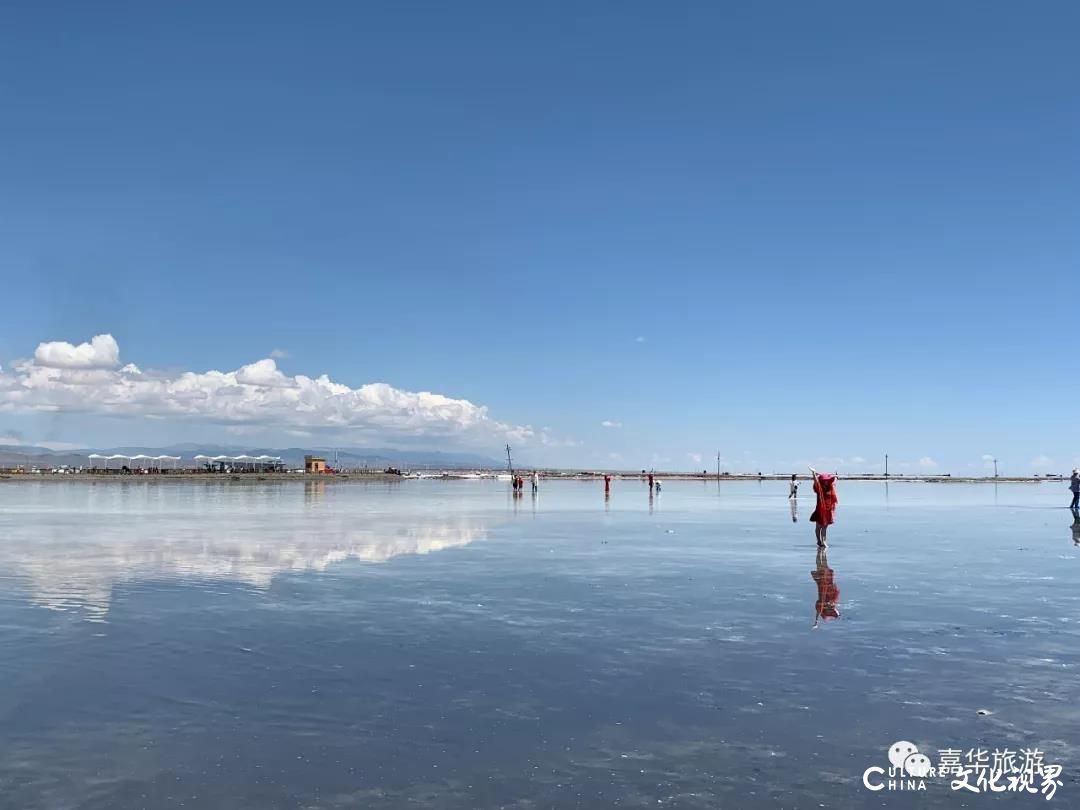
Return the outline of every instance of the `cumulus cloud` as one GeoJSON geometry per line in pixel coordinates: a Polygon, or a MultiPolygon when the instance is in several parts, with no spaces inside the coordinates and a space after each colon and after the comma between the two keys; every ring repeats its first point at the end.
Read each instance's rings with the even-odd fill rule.
{"type": "Polygon", "coordinates": [[[88,342],[77,345],[62,341],[44,342],[37,347],[34,356],[35,364],[44,368],[67,369],[106,369],[115,367],[119,362],[119,346],[111,334],[102,334],[94,337],[88,342]]]}
{"type": "Polygon", "coordinates": [[[275,348],[269,353],[269,357],[273,359],[285,359],[289,357],[289,353],[285,350],[279,348],[275,348]]]}
{"type": "Polygon", "coordinates": [[[600,425],[605,428],[622,428],[622,423],[617,421],[609,420],[603,420],[600,425]]]}
{"type": "MultiPolygon", "coordinates": [[[[315,431],[330,430],[363,437],[439,439],[483,445],[495,438],[527,443],[538,436],[531,426],[506,424],[491,418],[486,407],[437,393],[404,391],[383,383],[370,383],[354,388],[327,377],[289,376],[280,372],[273,358],[266,358],[232,371],[147,372],[130,363],[120,368],[120,348],[112,336],[105,334],[77,346],[63,342],[41,343],[31,360],[16,362],[11,369],[0,371],[0,412],[68,412],[205,421],[236,428],[244,426],[273,426],[288,430],[315,431]]],[[[542,443],[557,446],[573,446],[545,434],[542,443]]]]}
{"type": "Polygon", "coordinates": [[[278,370],[274,360],[267,358],[242,367],[235,372],[237,382],[245,385],[288,388],[295,387],[296,383],[292,378],[286,376],[278,370]]]}

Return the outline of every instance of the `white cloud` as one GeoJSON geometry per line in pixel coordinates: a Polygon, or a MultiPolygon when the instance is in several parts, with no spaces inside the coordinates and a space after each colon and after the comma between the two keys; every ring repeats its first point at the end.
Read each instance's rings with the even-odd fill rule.
{"type": "Polygon", "coordinates": [[[269,353],[269,357],[273,359],[285,359],[289,357],[289,353],[285,350],[279,348],[275,348],[269,353]]]}
{"type": "Polygon", "coordinates": [[[623,423],[616,421],[608,420],[604,420],[600,423],[603,428],[621,428],[623,423]]]}
{"type": "Polygon", "coordinates": [[[267,358],[242,367],[236,371],[236,381],[242,384],[256,386],[292,388],[296,386],[296,382],[291,378],[287,377],[278,370],[274,360],[267,358]]]}
{"type": "Polygon", "coordinates": [[[700,466],[702,462],[703,456],[699,453],[687,453],[688,457],[695,465],[700,466]]]}
{"type": "Polygon", "coordinates": [[[938,467],[937,462],[933,458],[926,456],[919,458],[917,465],[918,467],[925,470],[933,469],[938,467]]]}
{"type": "Polygon", "coordinates": [[[580,446],[581,442],[569,438],[561,439],[553,437],[546,431],[542,430],[538,435],[539,440],[542,445],[552,447],[556,447],[571,448],[580,446]]]}
{"type": "Polygon", "coordinates": [[[640,344],[646,342],[646,338],[643,336],[638,336],[634,338],[635,342],[640,344]]]}
{"type": "Polygon", "coordinates": [[[119,346],[111,334],[102,334],[94,337],[88,342],[77,345],[62,341],[46,342],[39,344],[34,355],[34,363],[40,367],[63,369],[105,369],[115,367],[119,362],[119,346]]]}
{"type": "Polygon", "coordinates": [[[1044,471],[1048,471],[1055,467],[1056,463],[1054,459],[1045,455],[1040,455],[1030,461],[1030,466],[1035,470],[1044,471]]]}
{"type": "Polygon", "coordinates": [[[0,412],[69,412],[200,421],[235,427],[250,425],[297,430],[333,431],[366,437],[440,439],[463,444],[485,445],[495,439],[526,443],[536,438],[551,446],[575,446],[573,442],[545,435],[538,437],[531,426],[511,425],[492,419],[486,407],[437,393],[404,391],[383,383],[371,383],[354,388],[327,377],[286,376],[269,357],[231,371],[147,372],[130,363],[119,369],[120,349],[111,335],[100,335],[78,346],[62,342],[41,343],[31,360],[17,362],[12,369],[0,371],[0,412]]]}

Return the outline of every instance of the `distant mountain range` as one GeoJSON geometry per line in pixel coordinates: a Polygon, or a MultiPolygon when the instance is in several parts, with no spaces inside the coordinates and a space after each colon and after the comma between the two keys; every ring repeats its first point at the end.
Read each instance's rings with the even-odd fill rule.
{"type": "Polygon", "coordinates": [[[0,466],[23,465],[27,464],[52,467],[60,465],[87,466],[87,456],[92,453],[104,455],[173,455],[182,457],[181,466],[187,466],[195,455],[266,455],[282,457],[288,467],[302,467],[304,455],[312,454],[324,456],[332,466],[336,457],[340,468],[382,468],[386,467],[452,469],[493,468],[504,466],[506,462],[477,454],[419,450],[401,450],[390,448],[328,448],[324,447],[278,448],[185,443],[161,447],[139,446],[128,446],[56,451],[42,447],[25,445],[0,445],[0,466]]]}

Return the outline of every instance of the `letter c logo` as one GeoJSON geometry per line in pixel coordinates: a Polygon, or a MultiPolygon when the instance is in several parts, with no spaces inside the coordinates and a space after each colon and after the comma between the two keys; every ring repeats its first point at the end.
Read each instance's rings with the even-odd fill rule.
{"type": "Polygon", "coordinates": [[[869,778],[871,774],[876,772],[879,776],[884,774],[884,768],[873,766],[865,769],[863,776],[863,785],[869,790],[874,791],[878,791],[884,788],[884,784],[879,782],[877,785],[871,783],[869,778]]]}

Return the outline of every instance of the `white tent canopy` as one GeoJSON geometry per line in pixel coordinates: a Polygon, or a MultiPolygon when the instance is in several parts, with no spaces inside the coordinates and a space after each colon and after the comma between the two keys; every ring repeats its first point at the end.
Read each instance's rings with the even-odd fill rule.
{"type": "MultiPolygon", "coordinates": [[[[106,455],[98,453],[92,453],[87,456],[93,468],[102,462],[107,470],[111,462],[115,462],[119,465],[125,465],[153,469],[161,469],[164,463],[169,463],[175,469],[182,456],[137,454],[133,455],[121,454],[106,455]]],[[[212,456],[200,454],[193,457],[196,466],[223,465],[235,465],[249,467],[253,470],[262,467],[281,467],[284,462],[282,457],[266,455],[249,455],[243,454],[235,456],[223,455],[212,456]]]]}
{"type": "Polygon", "coordinates": [[[174,467],[181,460],[181,456],[161,455],[154,456],[143,454],[137,454],[133,455],[119,454],[105,455],[92,452],[88,457],[95,467],[97,461],[105,461],[105,467],[108,468],[110,462],[114,461],[122,463],[136,463],[136,466],[143,466],[160,468],[163,462],[172,462],[174,467]]]}
{"type": "Polygon", "coordinates": [[[283,464],[283,458],[266,455],[255,456],[244,454],[234,456],[224,455],[210,456],[201,454],[194,457],[195,464],[210,467],[220,465],[220,468],[227,468],[231,471],[242,471],[246,469],[251,471],[264,470],[271,468],[280,468],[283,464]]]}

